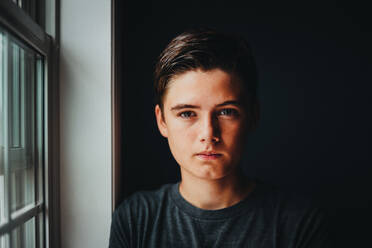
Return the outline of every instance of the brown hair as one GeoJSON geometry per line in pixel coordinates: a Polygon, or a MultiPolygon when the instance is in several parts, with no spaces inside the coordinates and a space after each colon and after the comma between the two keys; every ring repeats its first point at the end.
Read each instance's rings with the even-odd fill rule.
{"type": "Polygon", "coordinates": [[[154,78],[155,96],[156,103],[163,109],[163,99],[169,83],[173,77],[192,70],[201,69],[205,71],[218,68],[235,75],[242,81],[243,87],[246,91],[247,100],[245,99],[249,106],[253,107],[257,101],[257,76],[255,62],[250,47],[243,37],[236,35],[221,33],[211,29],[194,29],[183,33],[174,38],[168,45],[160,55],[155,68],[154,78]]]}

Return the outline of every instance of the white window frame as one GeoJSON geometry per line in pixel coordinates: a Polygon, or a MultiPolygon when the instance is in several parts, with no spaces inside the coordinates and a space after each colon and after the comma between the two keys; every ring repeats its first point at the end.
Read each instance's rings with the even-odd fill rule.
{"type": "MultiPolygon", "coordinates": [[[[43,113],[43,134],[44,182],[44,201],[35,205],[14,217],[12,221],[0,226],[0,235],[8,232],[19,226],[34,217],[38,218],[39,213],[44,213],[44,240],[38,240],[43,243],[46,248],[60,248],[60,232],[59,225],[60,221],[59,210],[59,114],[58,73],[58,44],[26,13],[10,0],[0,0],[0,25],[8,32],[39,53],[44,57],[44,81],[43,96],[44,100],[43,113]]],[[[55,4],[59,5],[58,0],[55,4]]],[[[58,23],[57,17],[55,20],[58,23]]]]}

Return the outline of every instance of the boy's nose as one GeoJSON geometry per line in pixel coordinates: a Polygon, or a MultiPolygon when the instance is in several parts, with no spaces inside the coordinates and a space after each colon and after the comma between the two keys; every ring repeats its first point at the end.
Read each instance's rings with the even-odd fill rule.
{"type": "Polygon", "coordinates": [[[209,116],[203,119],[202,122],[200,126],[200,141],[203,143],[209,143],[209,142],[214,144],[220,142],[220,132],[217,118],[216,118],[213,116],[209,116]]]}

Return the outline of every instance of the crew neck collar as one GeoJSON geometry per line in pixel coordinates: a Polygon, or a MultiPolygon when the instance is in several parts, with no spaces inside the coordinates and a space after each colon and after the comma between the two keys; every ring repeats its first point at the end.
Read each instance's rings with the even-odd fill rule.
{"type": "Polygon", "coordinates": [[[251,193],[239,202],[229,207],[216,210],[208,210],[199,208],[193,205],[184,199],[182,195],[180,194],[179,189],[180,182],[179,182],[171,186],[171,197],[175,205],[182,211],[191,216],[195,218],[202,219],[226,219],[235,216],[239,215],[249,210],[251,205],[251,201],[256,198],[257,193],[261,190],[261,185],[257,182],[255,187],[251,193]]]}

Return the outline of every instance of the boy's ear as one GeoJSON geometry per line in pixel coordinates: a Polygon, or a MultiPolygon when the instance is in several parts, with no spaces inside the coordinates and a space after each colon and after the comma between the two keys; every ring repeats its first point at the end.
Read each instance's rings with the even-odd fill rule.
{"type": "Polygon", "coordinates": [[[163,137],[168,138],[168,134],[167,127],[166,123],[163,117],[165,117],[164,116],[161,109],[159,105],[157,104],[155,107],[155,114],[158,128],[162,136],[165,136],[163,137]]]}

